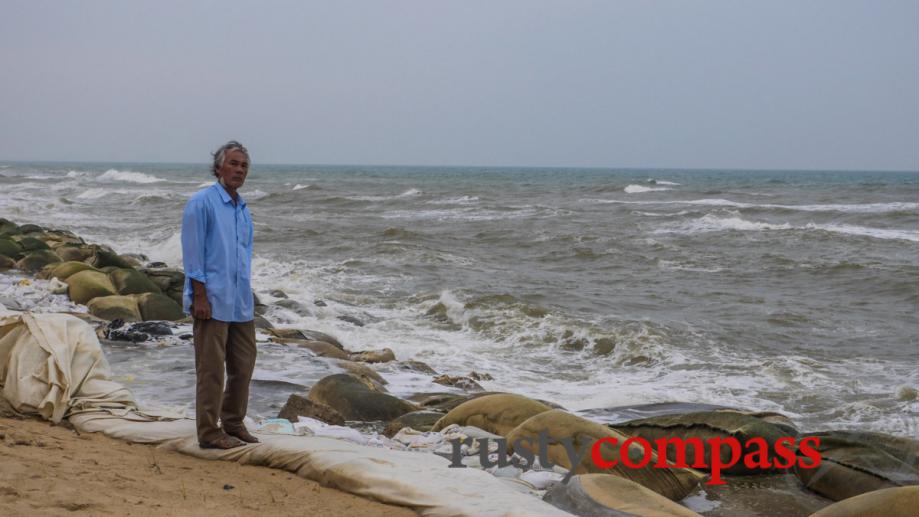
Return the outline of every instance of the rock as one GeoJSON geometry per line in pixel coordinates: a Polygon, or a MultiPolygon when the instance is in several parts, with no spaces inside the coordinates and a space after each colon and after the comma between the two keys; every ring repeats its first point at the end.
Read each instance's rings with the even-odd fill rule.
{"type": "Polygon", "coordinates": [[[487,373],[480,373],[473,371],[467,376],[471,379],[475,381],[489,381],[494,380],[493,376],[487,373]]]}
{"type": "Polygon", "coordinates": [[[159,287],[150,280],[149,277],[133,268],[122,268],[113,270],[109,273],[109,277],[119,294],[125,295],[132,294],[155,293],[161,293],[159,287]]]}
{"type": "Polygon", "coordinates": [[[276,298],[287,299],[288,295],[281,290],[279,289],[275,289],[270,291],[269,292],[270,295],[276,298]]]}
{"type": "MultiPolygon", "coordinates": [[[[697,438],[707,445],[709,439],[735,437],[743,446],[753,437],[763,438],[769,447],[768,461],[772,463],[776,459],[773,453],[777,439],[789,435],[784,430],[762,419],[740,411],[719,410],[717,411],[704,411],[639,419],[613,425],[612,427],[625,434],[644,438],[652,443],[657,439],[670,438],[679,438],[683,440],[697,438]]],[[[745,475],[765,473],[773,470],[747,466],[745,461],[739,461],[732,466],[722,469],[723,473],[731,475],[745,475]]],[[[732,452],[729,446],[724,444],[719,451],[721,465],[727,465],[730,461],[732,452]]],[[[695,448],[692,443],[686,443],[686,460],[692,463],[695,457],[695,448]]],[[[712,462],[712,447],[703,447],[705,464],[710,466],[712,462]]],[[[668,448],[668,460],[676,461],[676,447],[671,444],[668,448]]],[[[755,447],[743,447],[743,457],[760,449],[755,447]]]]}
{"type": "Polygon", "coordinates": [[[327,305],[327,303],[322,300],[315,300],[313,304],[319,307],[326,307],[327,305]]]}
{"type": "Polygon", "coordinates": [[[414,360],[409,360],[405,361],[400,361],[397,365],[400,369],[413,371],[430,375],[438,375],[438,373],[431,367],[425,363],[420,361],[414,360]]]}
{"type": "Polygon", "coordinates": [[[357,352],[351,353],[349,359],[353,361],[371,363],[384,363],[396,360],[395,359],[394,352],[388,348],[382,348],[384,349],[357,352]]]}
{"type": "Polygon", "coordinates": [[[84,305],[94,298],[104,296],[109,296],[116,295],[117,291],[106,274],[96,270],[86,270],[72,274],[65,280],[69,287],[68,294],[71,300],[84,305]]]}
{"type": "Polygon", "coordinates": [[[587,517],[621,517],[637,515],[645,517],[701,517],[698,513],[694,512],[639,484],[618,476],[606,474],[583,474],[571,478],[566,484],[558,483],[545,494],[544,500],[552,505],[576,515],[587,517]]]}
{"type": "Polygon", "coordinates": [[[364,327],[365,323],[355,317],[348,315],[341,315],[336,318],[345,322],[350,323],[356,326],[360,327],[364,327]]]}
{"type": "Polygon", "coordinates": [[[60,262],[60,258],[52,251],[48,249],[40,250],[29,252],[16,263],[16,267],[24,271],[31,273],[36,273],[48,264],[60,262]]]}
{"type": "Polygon", "coordinates": [[[443,385],[456,387],[468,391],[484,391],[483,387],[473,380],[467,377],[457,376],[450,376],[446,374],[437,376],[433,380],[433,382],[443,385]]]}
{"type": "Polygon", "coordinates": [[[390,421],[402,415],[417,410],[413,404],[390,395],[373,391],[369,388],[359,379],[348,374],[333,374],[322,379],[311,388],[308,397],[311,401],[327,405],[338,411],[346,420],[359,421],[390,421]]]}
{"type": "Polygon", "coordinates": [[[343,350],[345,349],[336,338],[318,331],[297,329],[280,329],[276,328],[271,330],[268,332],[277,337],[288,338],[303,339],[311,341],[323,341],[331,344],[343,350]]]}
{"type": "Polygon", "coordinates": [[[129,330],[136,332],[141,332],[156,336],[169,336],[173,335],[172,327],[167,323],[163,321],[145,321],[143,322],[135,323],[129,326],[129,330]]]}
{"type": "Polygon", "coordinates": [[[170,298],[162,294],[154,293],[142,293],[144,294],[134,295],[137,299],[141,314],[144,321],[151,320],[161,320],[174,321],[181,320],[185,316],[181,307],[174,301],[170,298]]]}
{"type": "Polygon", "coordinates": [[[594,344],[593,351],[596,355],[608,355],[614,351],[615,347],[615,341],[610,338],[600,338],[595,340],[594,344]]]}
{"type": "Polygon", "coordinates": [[[50,270],[48,277],[51,278],[56,278],[60,280],[65,281],[72,275],[79,272],[89,270],[98,271],[92,266],[83,262],[73,261],[68,261],[53,265],[55,266],[50,270]]]}
{"type": "Polygon", "coordinates": [[[301,316],[311,316],[312,314],[310,310],[303,304],[295,300],[287,298],[283,298],[274,303],[274,305],[290,310],[295,313],[301,316]]]}
{"type": "Polygon", "coordinates": [[[283,418],[293,422],[298,422],[298,416],[302,416],[316,419],[331,425],[344,425],[345,421],[344,417],[334,409],[326,405],[314,402],[305,397],[292,393],[278,415],[278,418],[283,418]]]}
{"type": "MultiPolygon", "coordinates": [[[[535,444],[541,432],[555,439],[571,439],[576,450],[591,450],[593,443],[602,438],[616,439],[617,446],[607,443],[601,445],[602,456],[606,461],[617,460],[616,465],[606,470],[594,463],[588,451],[578,465],[571,465],[565,446],[556,442],[548,447],[549,461],[579,474],[590,473],[613,474],[636,482],[672,500],[680,500],[696,489],[699,483],[706,476],[692,469],[668,468],[654,468],[657,456],[652,450],[650,461],[644,467],[634,468],[623,465],[620,446],[628,439],[627,435],[603,425],[558,409],[540,413],[528,419],[506,434],[509,443],[515,450],[517,441],[529,439],[532,446],[520,445],[535,452],[535,444]]],[[[646,453],[641,446],[633,443],[627,450],[628,457],[638,465],[646,453]]]]}
{"type": "Polygon", "coordinates": [[[131,264],[123,259],[111,249],[105,246],[97,245],[91,245],[90,247],[93,251],[92,256],[87,259],[87,262],[99,269],[102,269],[106,267],[131,268],[131,264]]]}
{"type": "Polygon", "coordinates": [[[257,314],[254,318],[254,324],[256,329],[260,329],[264,330],[273,329],[274,327],[271,322],[264,317],[257,314]]]}
{"type": "Polygon", "coordinates": [[[404,414],[389,423],[384,432],[385,436],[390,438],[400,431],[403,427],[409,427],[415,430],[423,432],[430,431],[433,426],[444,414],[441,412],[426,410],[420,410],[404,414]]]}
{"type": "Polygon", "coordinates": [[[873,432],[829,431],[802,435],[798,438],[799,456],[801,441],[808,438],[819,438],[820,444],[815,448],[822,458],[818,468],[802,468],[799,463],[794,471],[805,487],[832,500],[838,501],[876,490],[919,484],[919,440],[891,436],[873,432]]]}
{"type": "Polygon", "coordinates": [[[33,237],[22,237],[18,239],[19,245],[24,252],[34,251],[41,250],[47,250],[51,248],[44,242],[40,240],[33,237]]]}
{"type": "Polygon", "coordinates": [[[303,339],[285,338],[273,338],[272,341],[307,349],[311,351],[316,355],[320,357],[328,357],[338,359],[348,359],[347,353],[331,344],[320,341],[312,341],[303,339]]]}
{"type": "Polygon", "coordinates": [[[494,394],[480,397],[464,402],[448,412],[443,418],[436,423],[433,430],[438,431],[452,424],[457,424],[461,426],[473,426],[503,436],[534,415],[551,410],[549,406],[523,396],[512,394],[494,394]]]}
{"type": "Polygon", "coordinates": [[[874,491],[846,499],[826,507],[811,515],[811,517],[865,517],[869,516],[902,517],[914,516],[919,508],[919,486],[910,486],[885,489],[874,491]]]}
{"type": "Polygon", "coordinates": [[[387,391],[385,387],[388,383],[380,374],[365,364],[355,362],[348,360],[343,359],[335,361],[335,364],[346,372],[358,378],[371,389],[385,394],[387,391]]]}
{"type": "Polygon", "coordinates": [[[0,269],[9,269],[15,267],[16,263],[13,259],[7,256],[0,254],[0,269]]]}
{"type": "Polygon", "coordinates": [[[22,258],[22,249],[17,242],[9,239],[4,238],[0,238],[0,254],[15,260],[22,258]]]}
{"type": "Polygon", "coordinates": [[[106,296],[95,297],[86,304],[91,314],[100,318],[111,320],[120,319],[126,321],[141,321],[142,317],[137,301],[133,296],[112,295],[106,296]]]}

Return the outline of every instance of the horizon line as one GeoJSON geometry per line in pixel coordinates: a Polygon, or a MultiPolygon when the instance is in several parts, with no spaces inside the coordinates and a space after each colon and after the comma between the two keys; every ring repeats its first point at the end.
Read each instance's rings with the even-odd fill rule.
{"type": "MultiPolygon", "coordinates": [[[[686,172],[705,171],[794,172],[880,172],[903,173],[919,173],[919,169],[875,169],[853,168],[840,169],[828,168],[760,168],[738,167],[676,167],[666,166],[662,167],[648,166],[586,166],[564,165],[483,165],[404,164],[312,163],[272,162],[256,162],[256,170],[260,166],[297,166],[320,167],[385,167],[389,168],[406,167],[413,167],[490,169],[545,169],[580,170],[639,171],[682,171],[686,172]]],[[[209,166],[209,162],[157,161],[112,161],[66,160],[0,160],[0,163],[16,164],[21,163],[80,164],[126,164],[149,165],[180,165],[209,166]]]]}

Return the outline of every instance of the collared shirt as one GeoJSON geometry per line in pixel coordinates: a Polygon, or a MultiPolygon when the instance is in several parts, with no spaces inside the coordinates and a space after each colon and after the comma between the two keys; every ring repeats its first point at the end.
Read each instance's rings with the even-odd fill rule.
{"type": "Polygon", "coordinates": [[[183,305],[184,311],[190,315],[193,296],[192,278],[205,284],[207,297],[210,304],[213,319],[228,322],[247,322],[254,319],[254,306],[251,288],[251,262],[253,243],[253,226],[251,216],[244,200],[239,195],[236,202],[219,182],[192,195],[184,209],[181,236],[185,274],[183,305]]]}

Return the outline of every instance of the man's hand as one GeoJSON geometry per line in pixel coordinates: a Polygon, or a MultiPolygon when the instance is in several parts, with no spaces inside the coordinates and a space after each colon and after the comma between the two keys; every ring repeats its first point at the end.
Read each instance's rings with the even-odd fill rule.
{"type": "Polygon", "coordinates": [[[192,305],[192,314],[195,319],[199,319],[206,320],[211,319],[211,307],[207,298],[205,284],[202,283],[196,280],[192,280],[194,293],[192,305]]]}

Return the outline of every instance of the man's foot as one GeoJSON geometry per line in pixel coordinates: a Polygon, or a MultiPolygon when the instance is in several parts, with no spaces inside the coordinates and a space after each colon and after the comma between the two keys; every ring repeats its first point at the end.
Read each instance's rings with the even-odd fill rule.
{"type": "Polygon", "coordinates": [[[238,430],[232,431],[227,431],[228,435],[235,437],[244,442],[249,443],[260,443],[258,438],[255,437],[251,434],[244,428],[238,430]]]}
{"type": "Polygon", "coordinates": [[[225,450],[240,447],[246,445],[246,443],[232,436],[224,435],[216,440],[209,442],[199,442],[199,446],[203,449],[221,449],[225,450]]]}

